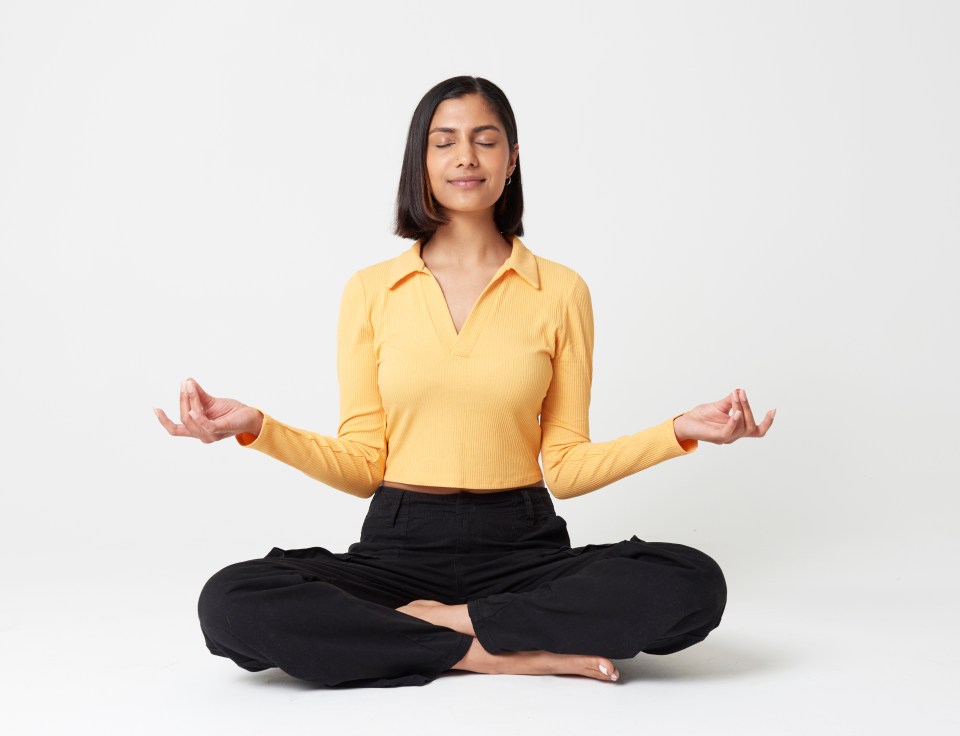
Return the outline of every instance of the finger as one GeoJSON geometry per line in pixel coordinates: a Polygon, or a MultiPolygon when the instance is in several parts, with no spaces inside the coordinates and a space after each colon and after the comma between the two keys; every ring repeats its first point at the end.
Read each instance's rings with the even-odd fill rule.
{"type": "Polygon", "coordinates": [[[205,436],[205,432],[201,429],[191,412],[195,400],[191,396],[192,386],[189,378],[182,382],[183,390],[183,397],[181,401],[182,422],[190,436],[197,438],[206,443],[213,441],[205,436]]]}
{"type": "Polygon", "coordinates": [[[754,435],[757,429],[757,425],[755,421],[744,389],[739,389],[739,397],[742,410],[744,414],[744,426],[745,436],[750,436],[754,435]]]}
{"type": "Polygon", "coordinates": [[[197,419],[198,415],[194,410],[189,410],[186,418],[184,424],[191,436],[199,439],[206,444],[212,443],[215,439],[209,436],[199,425],[197,419]]]}
{"type": "Polygon", "coordinates": [[[200,430],[207,436],[210,441],[215,441],[220,439],[220,434],[215,422],[208,417],[201,401],[194,382],[191,379],[188,383],[188,392],[190,399],[190,415],[200,430]]]}
{"type": "Polygon", "coordinates": [[[191,379],[186,380],[189,407],[188,412],[188,416],[199,438],[206,443],[210,443],[215,441],[220,438],[210,431],[211,423],[207,417],[201,404],[195,385],[191,379]]]}
{"type": "Polygon", "coordinates": [[[196,381],[195,379],[188,379],[195,388],[200,399],[202,404],[206,405],[214,400],[215,398],[207,393],[196,381]]]}
{"type": "Polygon", "coordinates": [[[189,409],[190,409],[189,398],[187,391],[187,381],[182,379],[180,387],[180,394],[179,398],[180,410],[180,421],[186,425],[189,409]]]}
{"type": "Polygon", "coordinates": [[[204,436],[204,440],[209,443],[221,439],[220,431],[214,422],[198,411],[191,409],[189,413],[191,417],[204,436]]]}
{"type": "Polygon", "coordinates": [[[744,421],[743,417],[744,415],[743,408],[739,396],[739,388],[732,393],[733,410],[732,416],[736,418],[736,426],[728,442],[731,443],[743,435],[744,421]]]}
{"type": "Polygon", "coordinates": [[[731,415],[721,432],[721,439],[723,444],[731,443],[736,440],[739,425],[740,425],[743,413],[738,410],[731,415]]]}
{"type": "Polygon", "coordinates": [[[762,422],[758,425],[756,437],[763,437],[772,425],[776,413],[776,409],[775,409],[768,412],[762,422]]]}
{"type": "Polygon", "coordinates": [[[197,413],[204,414],[205,416],[195,382],[188,378],[185,382],[187,391],[188,405],[188,410],[192,410],[197,413]]]}
{"type": "Polygon", "coordinates": [[[197,438],[202,439],[202,433],[189,413],[191,407],[189,391],[188,387],[189,383],[189,379],[181,380],[180,403],[180,418],[186,435],[197,438]]]}
{"type": "Polygon", "coordinates": [[[162,424],[171,435],[178,436],[189,436],[189,435],[184,426],[171,421],[161,409],[155,407],[154,411],[161,424],[162,424]]]}
{"type": "Polygon", "coordinates": [[[206,438],[202,429],[198,425],[195,419],[191,414],[191,410],[188,409],[187,415],[184,418],[183,424],[189,436],[199,439],[205,443],[209,442],[208,438],[206,438]]]}

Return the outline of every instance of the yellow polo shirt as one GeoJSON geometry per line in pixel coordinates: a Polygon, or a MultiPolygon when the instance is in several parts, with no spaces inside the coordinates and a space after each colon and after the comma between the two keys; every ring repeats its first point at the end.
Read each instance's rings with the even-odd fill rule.
{"type": "Polygon", "coordinates": [[[397,257],[360,269],[349,278],[343,291],[338,322],[338,372],[341,418],[335,438],[284,424],[265,413],[260,435],[239,434],[236,441],[292,466],[327,485],[364,499],[385,482],[491,490],[529,486],[544,478],[552,495],[560,500],[586,494],[660,462],[696,450],[697,441],[678,442],[673,429],[673,417],[656,426],[606,442],[591,442],[589,428],[594,326],[590,292],[583,278],[570,268],[534,254],[514,235],[511,253],[481,293],[458,334],[439,284],[420,257],[420,239],[397,257]]]}

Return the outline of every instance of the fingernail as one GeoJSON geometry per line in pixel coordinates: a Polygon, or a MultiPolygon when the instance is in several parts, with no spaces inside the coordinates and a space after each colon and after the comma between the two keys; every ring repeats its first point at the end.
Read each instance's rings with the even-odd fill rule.
{"type": "Polygon", "coordinates": [[[615,681],[618,680],[618,673],[617,675],[616,673],[611,676],[611,680],[615,681]]]}
{"type": "Polygon", "coordinates": [[[190,416],[195,419],[197,418],[197,413],[193,410],[192,409],[188,410],[189,417],[190,416]]]}
{"type": "Polygon", "coordinates": [[[599,667],[600,671],[605,675],[609,675],[609,673],[606,667],[602,664],[600,664],[599,667]]]}

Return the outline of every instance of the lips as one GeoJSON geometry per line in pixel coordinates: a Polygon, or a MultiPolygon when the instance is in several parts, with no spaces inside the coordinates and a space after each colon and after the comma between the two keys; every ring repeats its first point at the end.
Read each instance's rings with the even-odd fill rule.
{"type": "Polygon", "coordinates": [[[457,179],[450,180],[451,185],[463,190],[474,189],[479,188],[484,181],[482,178],[474,177],[466,177],[457,179]]]}

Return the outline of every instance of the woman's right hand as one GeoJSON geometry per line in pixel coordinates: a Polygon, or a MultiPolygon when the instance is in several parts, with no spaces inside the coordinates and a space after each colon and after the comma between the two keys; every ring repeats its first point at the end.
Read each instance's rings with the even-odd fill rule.
{"type": "Polygon", "coordinates": [[[182,424],[176,424],[159,408],[154,409],[156,416],[171,435],[197,438],[207,444],[245,432],[258,436],[262,426],[263,416],[259,410],[232,399],[214,397],[205,392],[193,379],[188,378],[181,383],[180,398],[180,417],[182,424]]]}

